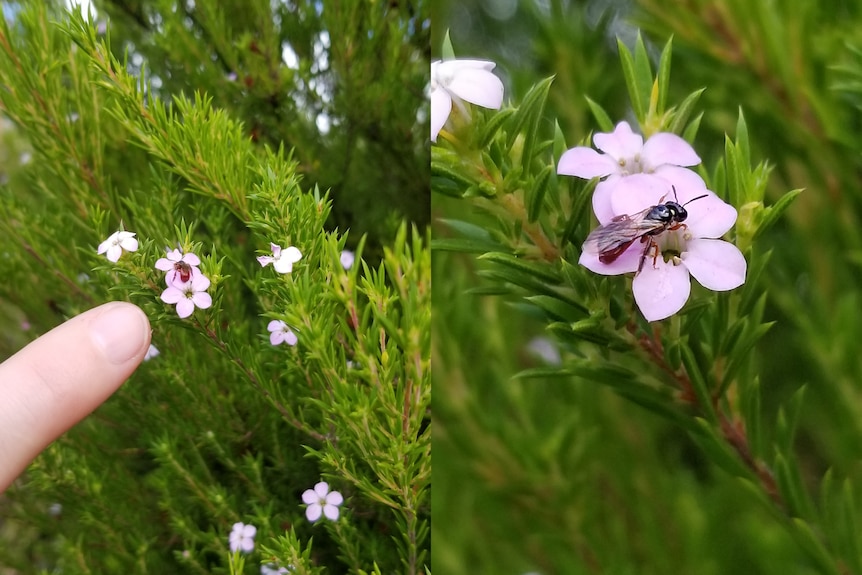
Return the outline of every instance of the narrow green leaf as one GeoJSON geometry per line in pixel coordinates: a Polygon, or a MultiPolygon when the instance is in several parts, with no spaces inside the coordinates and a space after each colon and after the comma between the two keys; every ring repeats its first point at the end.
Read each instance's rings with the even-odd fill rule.
{"type": "Polygon", "coordinates": [[[791,523],[794,529],[791,529],[791,533],[796,541],[799,545],[822,572],[831,575],[840,575],[840,572],[829,553],[823,546],[805,520],[797,518],[792,518],[791,523]]]}
{"type": "Polygon", "coordinates": [[[588,105],[599,127],[602,132],[613,132],[615,126],[613,122],[602,106],[597,103],[590,98],[585,96],[588,105]]]}
{"type": "Polygon", "coordinates": [[[774,204],[764,210],[762,219],[753,237],[756,239],[775,224],[786,209],[788,209],[792,203],[803,190],[801,189],[795,189],[786,193],[774,204]]]}
{"type": "Polygon", "coordinates": [[[703,418],[695,418],[698,425],[697,433],[692,433],[691,437],[708,457],[717,465],[731,475],[745,478],[754,479],[753,473],[739,458],[735,452],[730,449],[725,441],[717,436],[711,424],[703,418]]]}
{"type": "Polygon", "coordinates": [[[673,37],[671,36],[666,43],[661,54],[657,73],[658,89],[659,98],[658,103],[658,110],[659,114],[663,114],[666,107],[667,96],[669,91],[670,74],[671,70],[672,42],[673,37]]]}
{"type": "Polygon", "coordinates": [[[483,253],[499,251],[503,246],[495,242],[476,240],[465,238],[434,238],[431,243],[431,247],[433,251],[443,251],[465,253],[483,253]]]}
{"type": "Polygon", "coordinates": [[[712,398],[707,383],[692,351],[688,344],[684,342],[680,342],[681,360],[685,368],[702,412],[712,421],[717,421],[717,417],[715,413],[712,398]]]}
{"type": "Polygon", "coordinates": [[[498,252],[492,252],[479,257],[479,259],[503,266],[511,270],[528,274],[545,282],[555,284],[559,284],[560,278],[550,265],[546,263],[529,262],[506,253],[498,252]]]}
{"type": "Polygon", "coordinates": [[[780,453],[777,453],[773,465],[773,471],[780,490],[781,494],[789,513],[793,516],[812,520],[812,506],[811,502],[807,500],[807,492],[802,484],[797,467],[791,463],[780,453]]]}
{"type": "Polygon", "coordinates": [[[534,182],[529,194],[528,217],[528,221],[535,222],[538,218],[542,208],[545,197],[549,188],[556,185],[556,168],[552,165],[548,165],[539,173],[534,182]]]}
{"type": "Polygon", "coordinates": [[[519,372],[512,377],[513,380],[524,379],[553,378],[563,377],[569,378],[575,375],[574,371],[564,367],[548,366],[526,369],[519,372]]]}
{"type": "Polygon", "coordinates": [[[447,28],[443,41],[441,48],[441,55],[443,60],[455,59],[455,55],[450,36],[449,31],[447,28]]]}
{"type": "MultiPolygon", "coordinates": [[[[692,143],[695,141],[703,116],[703,112],[701,112],[690,122],[683,132],[682,136],[687,142],[692,143]]],[[[716,187],[712,187],[712,189],[721,189],[716,187]]]]}
{"type": "Polygon", "coordinates": [[[740,165],[744,167],[749,172],[751,168],[750,151],[749,137],[746,123],[741,105],[738,111],[738,118],[736,130],[736,146],[738,155],[737,158],[740,165]]]}
{"type": "Polygon", "coordinates": [[[740,171],[741,168],[737,159],[737,155],[736,146],[727,135],[725,138],[725,159],[728,188],[728,199],[729,203],[735,206],[740,206],[743,195],[743,189],[742,177],[740,171]]]}
{"type": "Polygon", "coordinates": [[[690,117],[698,103],[701,96],[706,88],[702,88],[690,94],[685,98],[681,104],[674,109],[673,118],[669,127],[669,131],[679,134],[683,133],[687,126],[690,117]]]}
{"type": "Polygon", "coordinates": [[[554,77],[549,77],[539,82],[528,92],[520,106],[512,117],[512,126],[507,145],[511,148],[519,134],[523,134],[522,155],[522,163],[525,173],[529,173],[537,143],[539,126],[543,116],[543,112],[554,77]]]}
{"type": "Polygon", "coordinates": [[[631,53],[622,41],[618,37],[617,42],[624,78],[626,83],[634,113],[639,122],[643,122],[646,111],[646,99],[642,97],[638,89],[637,74],[635,67],[635,63],[631,53]]]}
{"type": "MultiPolygon", "coordinates": [[[[501,127],[509,121],[517,111],[512,108],[504,108],[486,116],[486,120],[481,126],[478,139],[478,149],[485,149],[489,147],[492,141],[499,131],[501,127]]],[[[500,165],[498,162],[494,165],[500,165]]]]}
{"type": "MultiPolygon", "coordinates": [[[[652,72],[650,61],[642,36],[639,32],[635,43],[634,60],[634,66],[636,86],[642,100],[647,105],[650,101],[654,82],[652,72]]],[[[639,121],[642,125],[646,116],[639,118],[639,121]]],[[[645,109],[645,113],[649,110],[645,109]]]]}
{"type": "Polygon", "coordinates": [[[581,320],[588,314],[588,310],[584,306],[574,305],[561,299],[543,295],[525,297],[525,299],[537,306],[547,313],[554,321],[575,322],[581,320]]]}

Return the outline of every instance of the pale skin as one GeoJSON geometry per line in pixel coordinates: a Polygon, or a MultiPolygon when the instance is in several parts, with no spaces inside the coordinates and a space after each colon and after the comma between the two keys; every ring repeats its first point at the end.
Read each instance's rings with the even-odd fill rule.
{"type": "Polygon", "coordinates": [[[123,302],[111,302],[90,310],[73,318],[37,339],[0,365],[0,492],[4,491],[45,447],[89,414],[119,388],[143,360],[151,340],[151,330],[146,315],[134,305],[123,302]]]}

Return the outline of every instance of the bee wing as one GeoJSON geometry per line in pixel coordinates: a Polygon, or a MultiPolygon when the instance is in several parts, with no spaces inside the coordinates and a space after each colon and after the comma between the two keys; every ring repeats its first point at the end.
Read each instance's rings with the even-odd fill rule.
{"type": "Polygon", "coordinates": [[[646,214],[652,209],[648,208],[634,215],[626,215],[618,216],[606,225],[598,227],[590,233],[583,245],[583,251],[596,254],[602,263],[608,264],[614,261],[636,240],[661,227],[662,223],[645,219],[646,214]]]}

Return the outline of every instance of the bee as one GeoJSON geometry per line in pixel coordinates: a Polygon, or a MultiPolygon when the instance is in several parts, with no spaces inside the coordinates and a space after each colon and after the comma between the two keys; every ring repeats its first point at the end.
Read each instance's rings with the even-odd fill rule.
{"type": "Polygon", "coordinates": [[[597,228],[591,232],[584,243],[584,251],[598,254],[599,261],[604,264],[610,264],[617,260],[631,245],[634,241],[639,240],[645,245],[639,264],[637,274],[641,272],[645,261],[652,250],[654,261],[659,256],[659,247],[653,238],[666,231],[672,231],[687,227],[683,222],[687,219],[688,213],[684,206],[707,196],[706,194],[694,198],[683,204],[679,204],[676,195],[676,190],[672,187],[676,201],[663,202],[664,197],[661,198],[660,203],[647,208],[635,214],[615,216],[608,224],[597,228]]]}
{"type": "Polygon", "coordinates": [[[178,261],[173,264],[174,276],[173,276],[175,280],[178,273],[181,282],[186,283],[190,280],[193,272],[191,265],[183,261],[178,261]]]}

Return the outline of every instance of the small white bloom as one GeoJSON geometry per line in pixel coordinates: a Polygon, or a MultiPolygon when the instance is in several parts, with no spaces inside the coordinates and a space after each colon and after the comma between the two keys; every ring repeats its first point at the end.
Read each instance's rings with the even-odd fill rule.
{"type": "Polygon", "coordinates": [[[288,573],[293,570],[292,566],[285,567],[281,567],[274,563],[270,563],[261,566],[261,575],[284,575],[288,573]]]}
{"type": "Polygon", "coordinates": [[[324,482],[319,482],[311,489],[306,490],[302,495],[303,502],[307,504],[306,515],[309,521],[317,521],[323,514],[327,518],[333,521],[337,520],[339,516],[339,511],[338,506],[342,504],[343,498],[339,492],[335,491],[329,491],[328,483],[324,482]]]}
{"type": "Polygon", "coordinates": [[[438,133],[446,123],[454,103],[467,118],[469,115],[463,101],[491,109],[499,109],[502,104],[504,92],[502,81],[491,72],[496,66],[495,62],[480,60],[450,60],[431,62],[431,141],[436,142],[438,133]]]}
{"type": "Polygon", "coordinates": [[[250,553],[254,548],[254,538],[256,534],[256,527],[252,525],[247,525],[241,522],[237,522],[232,526],[232,530],[229,536],[229,543],[231,552],[241,551],[245,553],[250,553]]]}
{"type": "Polygon", "coordinates": [[[150,344],[143,361],[147,361],[156,357],[160,355],[160,351],[152,344],[150,344]]]}
{"type": "Polygon", "coordinates": [[[137,251],[138,247],[138,240],[134,237],[136,233],[125,231],[116,231],[98,246],[97,254],[101,254],[105,253],[108,260],[112,262],[118,262],[123,250],[131,252],[137,251]]]}
{"type": "Polygon", "coordinates": [[[272,345],[278,345],[282,343],[286,343],[290,346],[294,346],[298,341],[296,334],[291,330],[284,321],[278,320],[272,320],[268,325],[267,329],[270,331],[270,340],[272,345]]]}
{"type": "Polygon", "coordinates": [[[278,244],[271,243],[272,256],[259,256],[257,259],[261,266],[264,267],[272,263],[276,271],[283,274],[291,272],[294,263],[298,262],[302,257],[300,250],[293,246],[288,247],[283,250],[278,244]]]}
{"type": "Polygon", "coordinates": [[[345,270],[350,270],[354,262],[355,257],[353,252],[348,250],[343,250],[340,255],[340,262],[345,270]]]}

